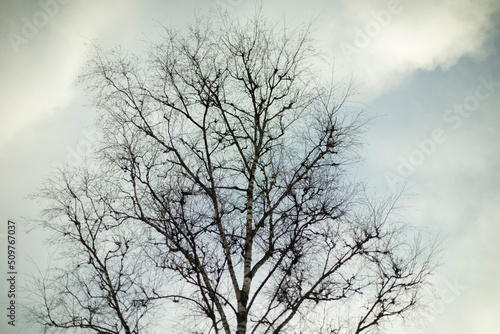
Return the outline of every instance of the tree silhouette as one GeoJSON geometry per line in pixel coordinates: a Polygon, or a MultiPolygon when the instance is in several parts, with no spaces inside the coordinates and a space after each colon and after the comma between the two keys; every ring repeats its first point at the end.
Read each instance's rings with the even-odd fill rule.
{"type": "Polygon", "coordinates": [[[43,306],[33,304],[30,315],[49,332],[71,328],[94,333],[153,333],[161,316],[168,316],[172,333],[370,333],[392,317],[402,316],[417,306],[420,292],[433,268],[433,249],[412,238],[414,232],[391,215],[397,199],[371,201],[360,184],[349,179],[345,169],[356,157],[360,128],[365,124],[360,112],[349,103],[351,85],[325,80],[317,65],[319,59],[307,26],[291,29],[271,24],[260,14],[242,24],[223,15],[219,25],[203,19],[183,33],[167,27],[162,43],[150,44],[147,57],[141,58],[116,50],[104,51],[97,46],[80,80],[87,85],[99,115],[100,141],[84,167],[62,170],[48,181],[37,196],[48,201],[47,207],[39,223],[55,232],[53,240],[62,243],[66,265],[36,280],[35,296],[43,306]]]}

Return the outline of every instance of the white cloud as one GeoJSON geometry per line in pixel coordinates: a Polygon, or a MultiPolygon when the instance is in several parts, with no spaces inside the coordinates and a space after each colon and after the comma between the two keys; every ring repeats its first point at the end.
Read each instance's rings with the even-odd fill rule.
{"type": "Polygon", "coordinates": [[[351,27],[350,32],[331,44],[338,56],[339,62],[344,65],[369,87],[369,91],[379,93],[399,83],[419,69],[432,70],[439,66],[446,69],[454,65],[463,56],[482,58],[488,55],[488,47],[485,43],[488,37],[488,31],[492,26],[491,15],[500,8],[500,3],[493,1],[481,1],[475,2],[468,0],[453,1],[449,0],[433,1],[428,0],[418,1],[391,0],[387,1],[360,1],[348,3],[346,12],[348,16],[336,24],[332,24],[327,34],[334,34],[339,24],[344,26],[341,31],[346,32],[345,24],[351,27]]]}
{"type": "MultiPolygon", "coordinates": [[[[19,135],[31,125],[35,124],[41,119],[49,117],[59,110],[66,108],[74,100],[76,89],[74,83],[76,77],[85,61],[85,54],[84,41],[94,38],[100,34],[104,28],[108,28],[125,13],[131,16],[135,4],[130,1],[118,3],[114,2],[100,3],[95,1],[91,3],[74,2],[60,7],[58,12],[31,38],[27,38],[25,43],[12,46],[8,39],[3,39],[1,47],[6,50],[2,57],[2,79],[0,83],[0,88],[3,102],[0,111],[0,150],[5,150],[5,144],[12,136],[19,135]]],[[[43,10],[38,6],[34,6],[30,11],[12,12],[8,31],[1,34],[5,35],[12,31],[22,36],[23,17],[32,20],[33,15],[43,10]]]]}

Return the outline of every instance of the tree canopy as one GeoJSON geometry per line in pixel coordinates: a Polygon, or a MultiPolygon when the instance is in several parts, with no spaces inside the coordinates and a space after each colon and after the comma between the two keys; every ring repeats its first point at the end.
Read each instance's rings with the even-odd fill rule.
{"type": "Polygon", "coordinates": [[[32,317],[49,332],[80,329],[82,333],[153,333],[162,327],[162,316],[172,333],[372,333],[387,320],[404,315],[417,307],[421,290],[433,270],[433,249],[422,243],[413,230],[392,215],[397,199],[370,200],[363,187],[348,176],[347,169],[355,159],[365,118],[349,101],[353,90],[349,82],[334,82],[318,64],[319,57],[307,25],[292,28],[270,23],[263,15],[257,15],[243,23],[224,15],[217,23],[204,18],[182,32],[166,27],[162,42],[148,44],[147,56],[134,56],[117,48],[108,51],[96,46],[80,80],[87,87],[100,116],[96,125],[101,137],[84,167],[64,169],[48,180],[37,195],[49,203],[37,223],[54,231],[54,241],[61,242],[66,265],[37,280],[36,297],[40,301],[31,310],[32,317]]]}

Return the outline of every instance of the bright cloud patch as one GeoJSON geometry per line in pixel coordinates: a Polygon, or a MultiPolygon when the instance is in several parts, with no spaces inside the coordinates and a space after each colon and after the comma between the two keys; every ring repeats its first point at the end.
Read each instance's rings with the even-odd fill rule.
{"type": "Polygon", "coordinates": [[[379,93],[392,86],[418,69],[432,70],[439,66],[446,69],[454,65],[463,56],[482,58],[488,55],[489,50],[484,46],[492,23],[492,16],[500,7],[498,3],[491,1],[473,2],[468,0],[456,1],[417,1],[392,0],[388,1],[368,2],[364,6],[358,2],[349,5],[345,12],[352,18],[343,20],[341,24],[350,23],[352,27],[351,33],[336,40],[336,44],[339,63],[344,64],[373,91],[379,93]]]}

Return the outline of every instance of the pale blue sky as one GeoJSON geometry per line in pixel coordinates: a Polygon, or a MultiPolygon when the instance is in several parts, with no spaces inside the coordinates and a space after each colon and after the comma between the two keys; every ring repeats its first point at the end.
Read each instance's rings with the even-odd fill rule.
{"type": "MultiPolygon", "coordinates": [[[[500,136],[500,55],[499,2],[494,0],[432,0],[412,1],[348,0],[264,1],[264,11],[268,16],[295,22],[317,17],[314,34],[327,60],[334,64],[338,80],[353,76],[358,88],[357,102],[376,118],[366,134],[365,164],[356,171],[382,193],[391,189],[391,180],[408,182],[409,190],[405,202],[410,222],[443,236],[445,264],[437,281],[437,294],[430,320],[425,325],[419,322],[421,333],[494,333],[500,308],[500,136]]],[[[140,52],[145,38],[158,38],[157,22],[181,27],[194,19],[196,13],[203,15],[209,13],[215,1],[110,0],[106,1],[21,0],[0,2],[0,95],[0,223],[1,261],[5,261],[5,228],[8,218],[18,222],[20,273],[25,274],[34,268],[28,262],[29,257],[43,267],[48,257],[47,248],[41,243],[39,234],[23,232],[23,217],[37,213],[36,204],[25,199],[26,194],[34,190],[55,165],[69,159],[77,164],[79,153],[90,139],[86,131],[93,121],[94,112],[85,106],[87,102],[81,88],[73,84],[86,59],[85,43],[94,38],[107,47],[122,44],[124,48],[140,52]],[[26,25],[38,23],[34,30],[26,25]]],[[[221,4],[237,15],[252,14],[255,2],[248,0],[218,0],[221,4]]],[[[7,327],[2,314],[0,325],[1,333],[29,333],[19,327],[7,327]]],[[[409,324],[405,332],[418,333],[416,324],[409,324]]],[[[0,286],[4,292],[5,281],[2,277],[0,286]]]]}

